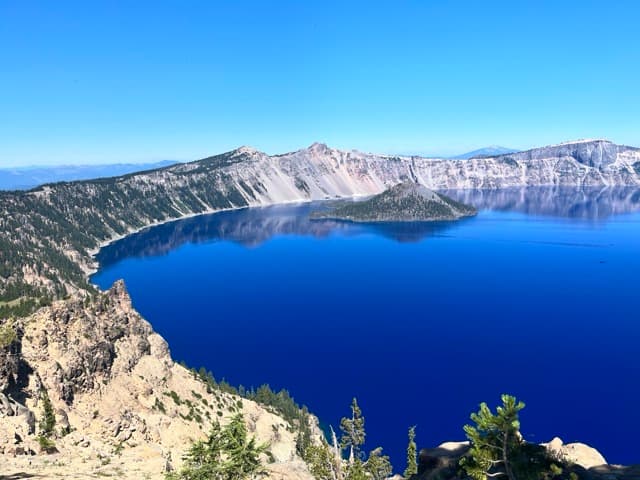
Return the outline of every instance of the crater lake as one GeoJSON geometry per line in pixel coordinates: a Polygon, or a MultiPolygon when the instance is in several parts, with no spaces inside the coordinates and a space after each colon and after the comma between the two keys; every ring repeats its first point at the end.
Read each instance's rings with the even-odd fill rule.
{"type": "Polygon", "coordinates": [[[308,220],[310,212],[327,207],[324,202],[238,210],[191,218],[153,227],[104,247],[97,256],[100,268],[91,281],[106,290],[116,279],[124,278],[134,305],[170,345],[172,356],[196,368],[203,366],[232,385],[285,387],[299,403],[304,404],[324,423],[338,429],[340,417],[349,415],[352,397],[357,397],[366,419],[367,447],[383,446],[398,472],[404,470],[408,427],[416,425],[418,448],[465,439],[462,428],[482,400],[495,407],[503,392],[515,395],[527,404],[521,415],[523,435],[527,441],[547,442],[557,435],[567,442],[581,441],[598,449],[611,464],[637,462],[637,432],[640,427],[640,360],[639,356],[640,192],[630,189],[533,188],[490,191],[443,192],[480,210],[477,216],[455,222],[363,224],[308,220]]]}

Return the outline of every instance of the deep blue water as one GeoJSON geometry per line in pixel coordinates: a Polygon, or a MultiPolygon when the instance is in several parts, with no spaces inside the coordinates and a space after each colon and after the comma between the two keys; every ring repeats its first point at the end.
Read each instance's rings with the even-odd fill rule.
{"type": "Polygon", "coordinates": [[[637,434],[640,424],[640,315],[640,194],[630,190],[531,189],[491,192],[450,192],[482,209],[477,217],[453,223],[365,225],[309,221],[306,215],[318,205],[287,206],[229,212],[178,221],[150,229],[103,248],[98,257],[102,266],[92,281],[103,288],[124,277],[135,306],[169,342],[174,357],[196,367],[203,365],[235,385],[285,387],[324,421],[337,427],[340,417],[348,414],[351,398],[356,395],[365,415],[369,448],[382,444],[399,472],[404,469],[407,427],[416,424],[419,448],[465,437],[461,428],[481,400],[495,406],[501,393],[513,393],[526,402],[521,429],[528,440],[543,442],[559,435],[565,442],[580,441],[596,446],[610,462],[638,463],[637,434]]]}

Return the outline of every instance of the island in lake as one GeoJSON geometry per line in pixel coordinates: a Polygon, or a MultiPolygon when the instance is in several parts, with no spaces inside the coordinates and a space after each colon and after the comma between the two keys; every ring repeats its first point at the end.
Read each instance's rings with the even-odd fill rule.
{"type": "Polygon", "coordinates": [[[317,220],[326,219],[368,223],[379,222],[410,222],[449,221],[475,215],[477,211],[474,207],[456,201],[446,196],[433,191],[418,183],[412,182],[403,182],[392,187],[381,193],[363,201],[351,202],[342,202],[332,209],[313,213],[310,218],[317,220]]]}

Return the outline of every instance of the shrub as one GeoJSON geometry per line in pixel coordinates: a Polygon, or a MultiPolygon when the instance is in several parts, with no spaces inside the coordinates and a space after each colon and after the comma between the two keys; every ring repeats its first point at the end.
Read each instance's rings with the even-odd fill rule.
{"type": "Polygon", "coordinates": [[[178,406],[182,404],[182,402],[179,396],[175,391],[171,390],[170,392],[164,394],[171,397],[176,405],[178,405],[178,406]]]}
{"type": "Polygon", "coordinates": [[[38,435],[37,440],[41,451],[48,454],[55,453],[57,449],[54,441],[47,437],[43,435],[38,435]]]}
{"type": "Polygon", "coordinates": [[[158,410],[159,411],[164,414],[166,414],[166,409],[164,404],[160,399],[156,397],[155,402],[153,406],[153,408],[158,410]]]}
{"type": "Polygon", "coordinates": [[[17,334],[12,322],[8,322],[0,326],[0,348],[5,348],[11,345],[15,341],[17,340],[17,334]]]}

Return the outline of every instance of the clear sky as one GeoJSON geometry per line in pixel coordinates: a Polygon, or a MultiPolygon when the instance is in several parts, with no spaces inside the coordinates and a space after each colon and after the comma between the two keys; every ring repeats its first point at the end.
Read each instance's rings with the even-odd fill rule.
{"type": "Polygon", "coordinates": [[[33,164],[131,162],[165,159],[192,160],[247,144],[272,154],[290,151],[318,141],[341,148],[394,153],[453,154],[492,144],[523,148],[578,138],[605,137],[620,143],[640,145],[640,0],[432,1],[184,1],[58,1],[0,0],[0,166],[33,164]]]}

